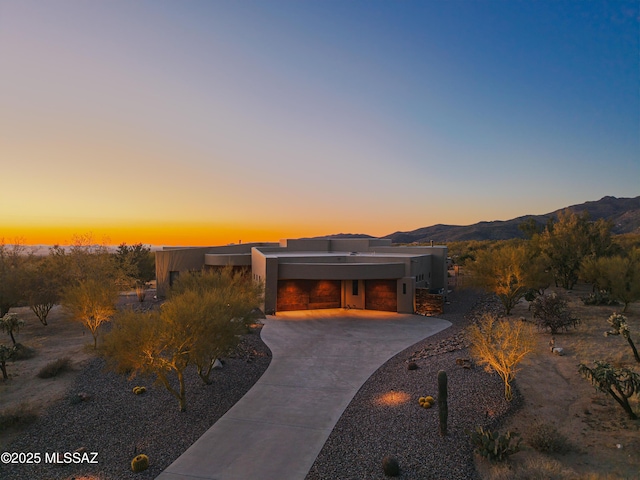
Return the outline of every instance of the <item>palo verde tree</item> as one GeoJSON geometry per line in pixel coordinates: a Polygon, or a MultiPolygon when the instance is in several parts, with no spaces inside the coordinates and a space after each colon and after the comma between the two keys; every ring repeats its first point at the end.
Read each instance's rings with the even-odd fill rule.
{"type": "Polygon", "coordinates": [[[629,398],[634,395],[640,395],[640,375],[627,368],[616,368],[605,362],[595,361],[595,367],[590,368],[584,364],[579,365],[579,373],[593,384],[597,390],[610,395],[625,411],[631,419],[637,419],[638,417],[629,404],[629,398]]]}
{"type": "Polygon", "coordinates": [[[98,333],[100,326],[109,321],[115,312],[119,289],[123,281],[122,277],[114,259],[105,246],[94,244],[90,235],[85,236],[76,236],[69,253],[59,256],[57,261],[66,266],[66,285],[61,294],[61,304],[71,315],[73,319],[83,324],[92,334],[94,341],[94,348],[97,348],[98,333]]]}
{"type": "Polygon", "coordinates": [[[603,257],[598,259],[596,263],[596,270],[598,275],[597,284],[610,293],[612,298],[624,304],[623,312],[626,312],[629,304],[640,299],[640,249],[635,249],[627,256],[623,256],[603,257]]]}
{"type": "Polygon", "coordinates": [[[144,285],[155,278],[155,257],[150,248],[140,243],[129,245],[123,243],[118,246],[115,256],[116,262],[124,277],[128,278],[132,286],[144,285]]]}
{"type": "Polygon", "coordinates": [[[478,252],[476,260],[467,267],[471,270],[474,285],[481,286],[497,295],[504,307],[507,315],[518,302],[526,293],[530,287],[528,276],[528,267],[530,260],[524,246],[507,244],[493,249],[478,252]]]}
{"type": "Polygon", "coordinates": [[[572,289],[579,277],[580,266],[584,258],[589,256],[597,258],[606,254],[610,249],[612,244],[610,231],[612,226],[607,222],[601,219],[590,223],[587,211],[582,214],[578,215],[570,211],[559,212],[557,221],[548,225],[544,232],[540,236],[540,248],[555,279],[556,283],[566,289],[572,289]]]}
{"type": "Polygon", "coordinates": [[[62,304],[66,310],[70,313],[73,319],[81,323],[91,332],[94,342],[94,349],[97,348],[98,331],[101,325],[109,321],[116,311],[116,305],[118,297],[118,289],[114,283],[107,281],[101,281],[94,278],[88,278],[77,283],[65,289],[62,294],[62,304]]]}
{"type": "Polygon", "coordinates": [[[157,382],[161,384],[178,400],[180,411],[186,411],[186,391],[184,378],[185,370],[191,363],[190,350],[195,338],[195,333],[188,322],[184,322],[185,316],[179,319],[167,317],[160,312],[136,312],[132,310],[126,310],[117,314],[113,321],[113,329],[105,336],[103,351],[113,368],[121,372],[130,372],[130,379],[139,374],[155,376],[157,382]],[[177,387],[173,378],[177,379],[177,387]]]}
{"type": "Polygon", "coordinates": [[[158,312],[142,314],[129,311],[118,314],[114,319],[112,332],[105,336],[104,350],[112,365],[118,370],[130,371],[134,374],[151,374],[178,400],[180,411],[186,410],[185,369],[194,364],[204,383],[210,383],[210,375],[215,359],[225,355],[239,343],[240,335],[247,332],[247,322],[251,321],[253,309],[261,303],[262,288],[249,278],[233,273],[229,268],[219,272],[183,275],[169,294],[168,299],[158,312]]]}
{"type": "MultiPolygon", "coordinates": [[[[49,255],[33,259],[28,266],[25,273],[25,295],[27,304],[43,325],[47,325],[47,318],[49,313],[54,306],[60,302],[62,291],[65,285],[65,273],[64,266],[57,255],[51,252],[49,255]]],[[[52,250],[59,247],[53,247],[52,250]]]]}
{"type": "Polygon", "coordinates": [[[22,305],[24,301],[24,292],[23,287],[24,279],[25,265],[30,257],[27,253],[26,249],[18,239],[11,245],[6,245],[3,238],[0,242],[0,316],[4,316],[12,307],[16,307],[22,305]]]}
{"type": "Polygon", "coordinates": [[[518,371],[518,365],[524,357],[533,351],[535,342],[532,326],[526,322],[503,319],[499,321],[494,315],[485,314],[478,323],[469,327],[467,332],[471,347],[471,353],[478,363],[487,366],[498,374],[505,384],[505,397],[507,401],[511,401],[513,397],[511,388],[511,384],[518,371]]]}

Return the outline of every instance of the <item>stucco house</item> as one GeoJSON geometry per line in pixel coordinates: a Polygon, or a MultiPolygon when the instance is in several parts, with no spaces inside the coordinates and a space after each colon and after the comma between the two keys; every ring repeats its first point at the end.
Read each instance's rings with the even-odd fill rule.
{"type": "Polygon", "coordinates": [[[320,239],[286,239],[276,243],[254,243],[207,247],[167,248],[156,252],[156,268],[158,295],[162,297],[182,272],[221,268],[228,266],[243,270],[255,280],[263,282],[265,287],[264,311],[271,314],[279,311],[346,307],[407,313],[414,313],[416,309],[416,291],[422,289],[447,291],[447,246],[393,246],[388,239],[343,239],[326,238],[320,239]]]}

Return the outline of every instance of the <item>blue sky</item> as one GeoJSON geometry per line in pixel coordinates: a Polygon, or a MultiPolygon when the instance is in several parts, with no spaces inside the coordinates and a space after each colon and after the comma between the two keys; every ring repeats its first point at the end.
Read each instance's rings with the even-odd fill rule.
{"type": "Polygon", "coordinates": [[[627,197],[640,195],[640,129],[639,2],[483,1],[152,2],[0,1],[0,156],[6,181],[0,194],[0,219],[10,236],[22,234],[36,242],[36,231],[68,235],[70,231],[95,231],[121,241],[152,243],[211,243],[349,232],[379,235],[441,223],[464,224],[542,213],[608,195],[627,197]],[[195,235],[192,240],[176,236],[178,231],[195,235]]]}

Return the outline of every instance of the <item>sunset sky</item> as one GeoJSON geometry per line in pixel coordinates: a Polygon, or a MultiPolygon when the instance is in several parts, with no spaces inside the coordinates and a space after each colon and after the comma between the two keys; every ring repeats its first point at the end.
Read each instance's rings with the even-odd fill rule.
{"type": "Polygon", "coordinates": [[[112,244],[207,245],[348,232],[381,235],[442,223],[462,225],[543,213],[609,195],[628,198],[640,195],[640,9],[638,1],[306,1],[0,1],[0,237],[10,244],[16,237],[29,244],[69,243],[74,234],[91,234],[112,244]]]}

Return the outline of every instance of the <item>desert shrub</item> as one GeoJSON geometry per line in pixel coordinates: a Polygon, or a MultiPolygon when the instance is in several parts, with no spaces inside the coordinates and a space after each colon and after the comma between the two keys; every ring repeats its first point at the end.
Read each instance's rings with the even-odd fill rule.
{"type": "MultiPolygon", "coordinates": [[[[504,464],[496,464],[492,466],[489,479],[493,480],[586,480],[591,477],[578,475],[573,469],[565,468],[559,461],[541,455],[529,458],[523,463],[514,468],[514,465],[504,464]]],[[[605,480],[605,477],[598,476],[590,480],[605,480]]]]}
{"type": "Polygon", "coordinates": [[[472,443],[475,447],[474,452],[491,461],[504,461],[509,455],[519,452],[519,447],[520,439],[518,434],[509,431],[504,434],[500,434],[487,429],[486,430],[482,427],[478,427],[473,431],[467,431],[472,443]]]}
{"type": "Polygon", "coordinates": [[[544,330],[549,330],[552,334],[556,334],[561,330],[566,331],[570,327],[575,327],[581,322],[570,314],[566,300],[554,293],[537,297],[531,304],[531,308],[533,316],[539,329],[544,330]]]}
{"type": "Polygon", "coordinates": [[[418,369],[418,366],[416,362],[409,362],[407,365],[407,370],[414,370],[418,369]]]}
{"type": "Polygon", "coordinates": [[[601,306],[599,305],[611,306],[618,305],[618,302],[612,298],[610,293],[604,290],[596,290],[585,297],[581,297],[581,299],[585,305],[592,306],[601,306]]]}
{"type": "Polygon", "coordinates": [[[149,460],[148,456],[143,454],[138,454],[131,462],[131,467],[133,471],[137,473],[146,470],[149,466],[149,460]]]}
{"type": "Polygon", "coordinates": [[[431,408],[434,402],[434,400],[432,396],[428,396],[426,397],[420,397],[419,400],[419,405],[424,408],[431,408]]]}
{"type": "Polygon", "coordinates": [[[71,370],[71,361],[69,357],[63,357],[47,364],[38,372],[37,376],[43,379],[55,377],[61,374],[71,370]]]}
{"type": "Polygon", "coordinates": [[[36,350],[20,343],[17,343],[14,347],[14,352],[12,358],[12,360],[16,361],[21,360],[26,360],[32,358],[36,355],[36,350]]]}
{"type": "Polygon", "coordinates": [[[400,475],[400,470],[398,461],[395,457],[391,456],[386,456],[382,462],[383,471],[386,476],[396,477],[400,475]]]}
{"type": "Polygon", "coordinates": [[[133,393],[137,395],[144,394],[146,391],[146,387],[142,386],[137,386],[133,388],[133,393]]]}
{"type": "Polygon", "coordinates": [[[0,413],[0,431],[4,431],[11,428],[20,428],[30,424],[37,420],[38,416],[38,413],[36,409],[27,403],[22,403],[14,407],[8,408],[1,412],[0,413]]]}
{"type": "Polygon", "coordinates": [[[538,451],[546,453],[564,453],[570,450],[567,438],[559,432],[553,425],[546,423],[540,423],[536,422],[531,427],[528,433],[527,442],[531,447],[538,451]]]}

